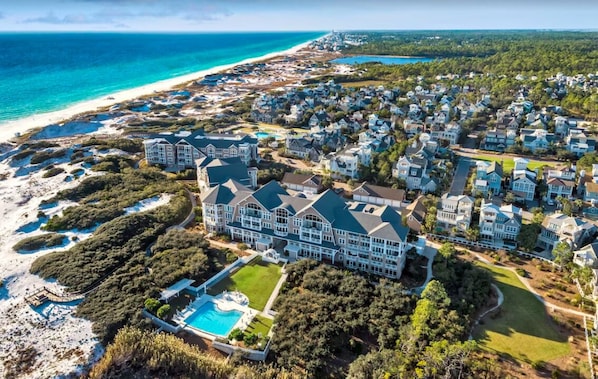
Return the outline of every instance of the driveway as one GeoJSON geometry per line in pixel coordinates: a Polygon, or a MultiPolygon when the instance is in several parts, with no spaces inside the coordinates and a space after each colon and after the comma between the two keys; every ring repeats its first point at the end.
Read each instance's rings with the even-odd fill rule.
{"type": "Polygon", "coordinates": [[[469,171],[471,166],[471,159],[467,157],[460,157],[457,167],[455,171],[452,184],[449,193],[451,195],[462,195],[464,191],[468,178],[469,171]]]}

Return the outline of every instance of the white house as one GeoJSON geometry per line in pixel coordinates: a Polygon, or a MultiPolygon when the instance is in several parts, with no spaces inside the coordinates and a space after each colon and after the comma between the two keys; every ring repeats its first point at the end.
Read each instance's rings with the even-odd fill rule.
{"type": "Polygon", "coordinates": [[[344,150],[329,154],[321,159],[320,165],[324,169],[330,171],[333,176],[347,176],[351,178],[359,178],[359,165],[369,166],[372,152],[371,148],[367,145],[348,145],[344,150]]]}
{"type": "Polygon", "coordinates": [[[480,229],[480,240],[484,242],[492,244],[498,248],[516,248],[517,244],[517,240],[522,224],[522,210],[512,205],[506,205],[499,207],[491,203],[487,203],[483,202],[480,211],[479,227],[480,229]]]}
{"type": "Polygon", "coordinates": [[[474,199],[468,196],[463,195],[455,196],[445,193],[441,198],[437,213],[437,226],[442,229],[448,230],[454,227],[461,232],[465,232],[469,227],[471,222],[474,204],[474,199]]]}
{"type": "Polygon", "coordinates": [[[591,238],[595,235],[597,230],[595,226],[591,223],[575,217],[571,217],[560,213],[557,213],[552,215],[546,216],[542,224],[542,229],[538,239],[538,245],[548,251],[552,251],[555,246],[558,242],[567,242],[573,249],[577,249],[584,245],[591,238]]]}

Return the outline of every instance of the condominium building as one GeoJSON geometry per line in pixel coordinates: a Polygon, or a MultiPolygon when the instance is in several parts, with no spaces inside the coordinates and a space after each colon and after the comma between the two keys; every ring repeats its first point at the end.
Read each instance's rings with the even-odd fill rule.
{"type": "Polygon", "coordinates": [[[392,278],[400,278],[405,262],[405,254],[409,247],[407,240],[408,228],[402,225],[401,214],[388,206],[381,207],[357,202],[346,202],[330,189],[310,199],[301,196],[291,196],[277,181],[272,181],[253,192],[232,180],[222,185],[218,185],[202,196],[202,207],[204,214],[204,225],[209,232],[227,232],[234,240],[242,241],[259,250],[275,248],[286,254],[292,259],[308,258],[342,265],[348,268],[392,278]]]}
{"type": "Polygon", "coordinates": [[[183,131],[176,133],[169,132],[153,135],[144,141],[146,159],[149,164],[157,164],[180,168],[194,168],[196,160],[203,157],[220,158],[239,157],[244,164],[249,165],[251,161],[258,159],[258,139],[244,134],[207,134],[201,129],[193,132],[183,131]]]}

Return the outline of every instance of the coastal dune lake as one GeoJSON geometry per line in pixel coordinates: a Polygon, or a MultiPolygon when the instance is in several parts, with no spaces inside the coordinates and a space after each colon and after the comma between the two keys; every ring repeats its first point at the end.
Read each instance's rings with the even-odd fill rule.
{"type": "Polygon", "coordinates": [[[404,57],[390,56],[368,55],[360,55],[356,56],[349,56],[336,59],[332,60],[331,63],[355,65],[356,64],[371,63],[378,62],[387,65],[397,65],[417,63],[424,62],[422,63],[433,61],[433,58],[417,57],[404,57]]]}
{"type": "Polygon", "coordinates": [[[0,59],[0,127],[3,122],[25,118],[37,114],[60,110],[83,101],[100,98],[122,90],[129,89],[172,78],[285,50],[319,37],[324,34],[315,32],[266,32],[260,33],[165,33],[161,34],[149,33],[0,33],[0,44],[2,51],[0,59]]]}

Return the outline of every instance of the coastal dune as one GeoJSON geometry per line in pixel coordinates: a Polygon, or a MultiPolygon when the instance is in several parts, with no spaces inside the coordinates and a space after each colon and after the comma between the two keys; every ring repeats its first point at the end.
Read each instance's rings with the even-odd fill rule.
{"type": "Polygon", "coordinates": [[[125,101],[131,100],[157,92],[166,91],[171,89],[176,86],[182,85],[202,78],[208,75],[214,74],[234,67],[239,65],[258,62],[280,56],[291,55],[308,46],[312,41],[308,41],[286,50],[267,54],[258,57],[250,58],[234,63],[218,66],[208,69],[152,83],[138,87],[122,91],[96,99],[78,103],[62,110],[51,112],[38,114],[28,117],[0,124],[0,142],[6,142],[19,134],[23,134],[33,129],[61,123],[79,114],[94,111],[98,109],[112,106],[125,101]]]}

